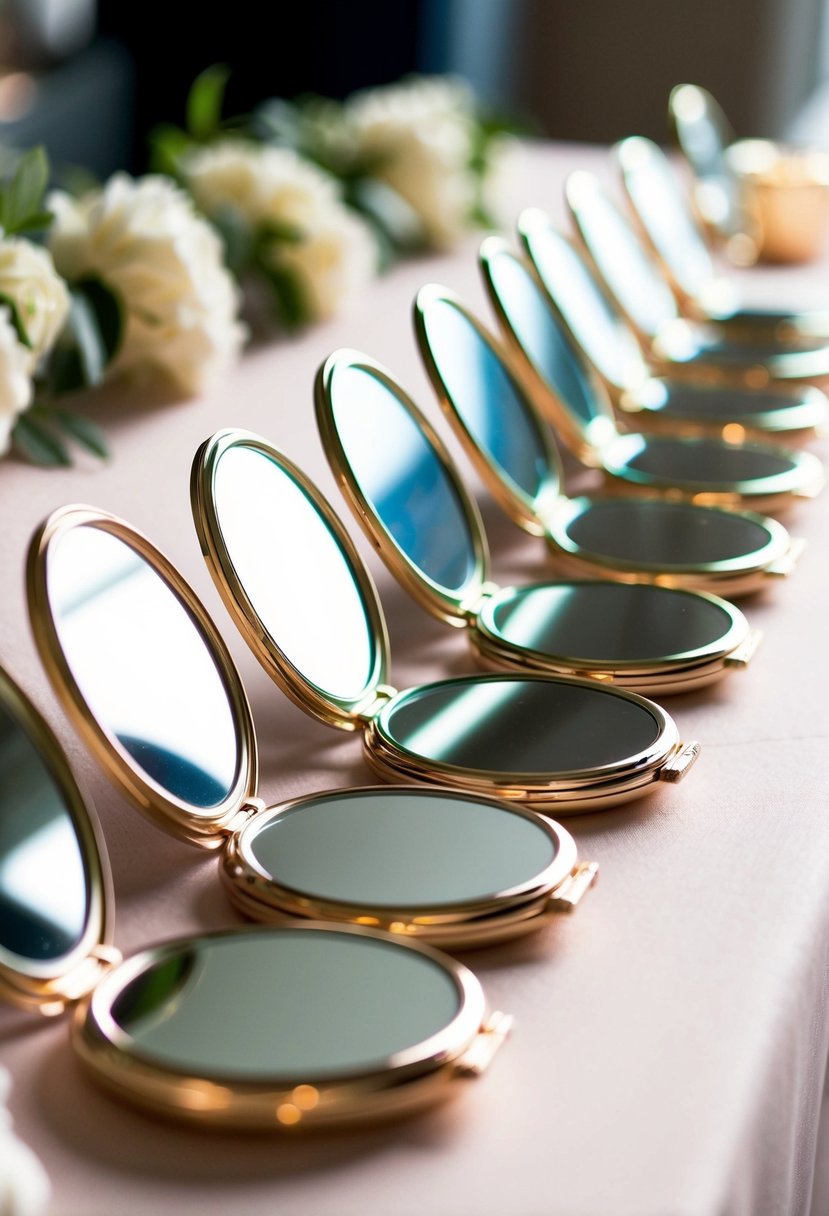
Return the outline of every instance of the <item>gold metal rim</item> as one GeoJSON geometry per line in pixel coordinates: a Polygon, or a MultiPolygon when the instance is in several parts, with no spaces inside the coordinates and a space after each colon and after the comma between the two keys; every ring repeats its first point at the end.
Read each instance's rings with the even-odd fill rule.
{"type": "Polygon", "coordinates": [[[485,804],[507,814],[518,814],[543,832],[555,849],[551,864],[522,883],[476,900],[436,905],[368,905],[364,903],[330,899],[278,882],[255,857],[254,842],[259,832],[277,819],[307,804],[364,794],[389,797],[391,792],[383,787],[365,786],[306,795],[267,809],[254,817],[230,843],[223,857],[222,877],[233,899],[257,920],[270,919],[274,914],[330,922],[370,925],[409,940],[413,938],[441,945],[485,944],[491,932],[500,934],[506,921],[521,922],[540,915],[557,888],[569,877],[577,862],[576,842],[561,826],[526,809],[491,798],[476,797],[452,787],[400,786],[393,792],[431,795],[485,804]]]}
{"type": "Polygon", "coordinates": [[[337,515],[316,486],[291,460],[261,436],[239,429],[229,428],[217,432],[201,445],[194,456],[191,473],[191,507],[204,558],[219,593],[234,622],[261,665],[292,701],[305,711],[330,725],[347,730],[357,730],[363,726],[359,711],[385,681],[389,664],[389,647],[385,622],[374,582],[337,515]],[[372,669],[364,688],[354,698],[337,698],[314,685],[289,659],[265,625],[238,575],[231,555],[225,543],[215,497],[216,470],[223,453],[234,447],[248,448],[267,457],[300,488],[312,504],[340,547],[353,575],[357,592],[361,599],[374,649],[372,669]]]}
{"type": "Polygon", "coordinates": [[[512,350],[496,341],[486,328],[452,291],[436,284],[429,284],[420,289],[414,302],[413,315],[416,339],[421,358],[443,413],[481,479],[498,504],[521,527],[539,534],[538,518],[546,503],[553,500],[561,493],[563,482],[561,463],[550,429],[544,422],[529,397],[518,361],[512,350]],[[473,435],[447,388],[431,349],[426,329],[425,312],[431,301],[442,301],[454,307],[473,327],[481,339],[502,363],[536,433],[544,469],[544,483],[535,499],[531,499],[488,454],[473,435]]]}
{"type": "Polygon", "coordinates": [[[84,964],[97,947],[107,946],[112,942],[114,905],[111,876],[100,826],[70,767],[64,752],[52,730],[27,696],[6,671],[0,668],[0,704],[21,727],[33,745],[60,794],[77,836],[84,865],[88,900],[84,930],[77,944],[65,955],[40,962],[20,956],[0,945],[0,993],[13,1003],[36,1009],[53,1004],[57,1007],[75,995],[74,983],[68,979],[84,969],[84,964]]]}
{"type": "Polygon", "coordinates": [[[478,599],[489,574],[489,553],[481,516],[476,504],[464,486],[453,460],[438,434],[412,400],[383,365],[358,351],[341,349],[332,353],[317,372],[314,392],[317,422],[323,448],[331,470],[354,517],[393,575],[421,606],[437,618],[453,625],[467,625],[468,616],[465,605],[478,599]],[[465,586],[455,592],[436,583],[412,561],[394,539],[355,477],[335,423],[332,384],[338,368],[343,366],[358,369],[374,377],[391,393],[423,433],[456,496],[472,542],[473,570],[465,586]]]}
{"type": "Polygon", "coordinates": [[[307,921],[280,927],[229,930],[168,942],[141,952],[110,972],[76,1013],[73,1029],[74,1046],[96,1079],[125,1098],[154,1111],[218,1126],[257,1127],[276,1131],[320,1127],[370,1119],[386,1114],[410,1112],[442,1096],[449,1082],[467,1071],[465,1056],[473,1054],[481,1038],[497,1029],[487,1017],[485,999],[479,982],[466,967],[424,943],[403,941],[372,928],[307,921]],[[191,942],[244,935],[281,933],[287,931],[370,937],[393,943],[399,949],[412,950],[431,959],[452,978],[460,1004],[454,1018],[435,1035],[387,1059],[377,1070],[324,1077],[278,1075],[238,1081],[221,1074],[197,1076],[160,1065],[136,1048],[111,1017],[111,1006],[125,986],[146,967],[163,960],[191,942]]]}
{"type": "Polygon", "coordinates": [[[49,678],[62,704],[100,765],[131,802],[157,826],[177,837],[208,848],[221,846],[242,802],[255,792],[257,783],[257,749],[251,714],[245,691],[228,649],[203,605],[172,563],[144,535],[120,518],[88,506],[73,505],[56,510],[36,531],[30,543],[27,566],[27,593],[30,618],[37,648],[49,678]],[[79,527],[97,528],[119,539],[140,556],[176,597],[203,640],[224,685],[235,726],[238,752],[236,773],[231,791],[219,805],[206,811],[169,793],[137,765],[116,737],[90,708],[63,652],[48,590],[48,551],[67,531],[79,527]]]}
{"type": "MultiPolygon", "coordinates": [[[[780,394],[790,397],[793,404],[776,409],[719,420],[715,418],[673,413],[647,401],[651,386],[660,382],[663,377],[654,377],[635,390],[621,394],[616,403],[625,427],[638,429],[638,420],[644,420],[651,434],[671,433],[692,436],[716,436],[727,437],[729,433],[744,431],[746,438],[760,441],[779,440],[786,444],[802,444],[821,437],[829,422],[826,395],[811,385],[804,390],[779,388],[780,394]]],[[[670,374],[665,378],[669,386],[673,378],[670,374]]]]}

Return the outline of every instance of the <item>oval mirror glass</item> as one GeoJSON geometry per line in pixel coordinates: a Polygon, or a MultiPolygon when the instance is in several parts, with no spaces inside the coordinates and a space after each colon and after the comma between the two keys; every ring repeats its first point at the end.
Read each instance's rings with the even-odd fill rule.
{"type": "Polygon", "coordinates": [[[419,686],[395,698],[379,715],[379,726],[398,747],[421,758],[480,773],[516,777],[586,771],[618,764],[650,749],[663,729],[648,703],[595,684],[547,678],[481,676],[455,679],[419,686]]]}
{"type": "Polygon", "coordinates": [[[631,434],[621,436],[603,451],[603,465],[610,472],[617,472],[644,485],[660,482],[673,486],[728,491],[738,489],[743,493],[758,493],[780,491],[793,487],[786,484],[798,469],[799,461],[783,449],[748,445],[729,445],[718,438],[706,439],[688,439],[631,434]]]}
{"type": "Polygon", "coordinates": [[[579,254],[565,238],[543,219],[527,218],[526,213],[521,218],[519,229],[530,257],[546,289],[584,353],[605,378],[615,385],[626,386],[638,383],[647,376],[637,340],[627,326],[613,310],[579,254]]]}
{"type": "Polygon", "coordinates": [[[0,949],[30,961],[45,962],[66,956],[80,943],[87,925],[90,896],[89,876],[76,825],[63,794],[34,743],[17,718],[5,705],[0,704],[0,925],[0,949]]]}
{"type": "Polygon", "coordinates": [[[251,827],[249,848],[258,865],[280,885],[310,897],[362,907],[409,908],[445,907],[488,900],[501,893],[529,885],[536,886],[557,855],[556,839],[541,821],[496,803],[457,794],[378,789],[338,792],[309,799],[272,817],[260,830],[251,827]]]}
{"type": "Polygon", "coordinates": [[[316,927],[231,932],[173,944],[130,961],[132,976],[109,1001],[108,1010],[92,1006],[94,1016],[113,1019],[121,1050],[162,1067],[204,1078],[249,1081],[278,1080],[307,1083],[385,1068],[391,1058],[426,1042],[445,1028],[461,1010],[462,992],[451,971],[428,953],[373,935],[316,927]]]}
{"type": "Polygon", "coordinates": [[[768,527],[759,519],[746,515],[660,500],[609,499],[575,500],[577,512],[566,525],[566,537],[586,553],[644,567],[653,567],[665,572],[759,556],[770,544],[772,537],[768,527]]]}
{"type": "Polygon", "coordinates": [[[291,664],[318,689],[339,700],[358,700],[373,680],[377,661],[377,646],[358,577],[350,559],[301,480],[260,448],[239,439],[223,449],[216,460],[213,477],[213,508],[223,544],[236,575],[261,624],[291,664]]]}
{"type": "Polygon", "coordinates": [[[341,449],[359,490],[390,537],[409,562],[441,588],[457,593],[476,577],[476,550],[469,520],[458,493],[455,479],[450,475],[401,397],[374,370],[342,360],[333,366],[328,391],[332,420],[341,449]]]}
{"type": "Polygon", "coordinates": [[[586,424],[602,413],[597,407],[596,396],[587,372],[554,314],[548,300],[528,269],[511,252],[488,253],[484,262],[487,278],[503,320],[530,362],[556,395],[586,424]]]}
{"type": "Polygon", "coordinates": [[[428,349],[426,356],[454,410],[475,443],[497,467],[499,473],[531,501],[535,500],[551,481],[550,457],[536,417],[531,413],[501,359],[464,310],[452,301],[438,296],[419,296],[419,315],[428,349]]]}
{"type": "Polygon", "coordinates": [[[735,610],[724,603],[697,594],[650,585],[598,582],[586,583],[541,584],[507,591],[489,602],[479,618],[481,624],[511,644],[540,654],[595,663],[655,663],[677,656],[719,650],[733,627],[735,610]]]}
{"type": "Polygon", "coordinates": [[[228,688],[202,632],[165,578],[135,548],[102,527],[86,525],[67,528],[50,539],[46,562],[47,595],[59,643],[73,680],[96,721],[115,739],[137,769],[171,795],[189,804],[195,813],[208,811],[226,800],[237,780],[240,748],[228,688]]]}

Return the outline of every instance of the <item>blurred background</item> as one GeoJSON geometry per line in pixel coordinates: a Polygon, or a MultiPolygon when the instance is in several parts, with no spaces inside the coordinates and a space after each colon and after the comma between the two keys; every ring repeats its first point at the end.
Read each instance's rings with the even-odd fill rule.
{"type": "Polygon", "coordinates": [[[178,6],[159,0],[98,5],[95,0],[0,0],[0,143],[20,147],[44,142],[54,164],[79,164],[102,177],[117,168],[146,169],[147,133],[158,121],[181,122],[189,84],[204,67],[219,61],[233,68],[225,112],[239,115],[266,97],[316,92],[339,99],[358,88],[390,82],[409,72],[455,72],[470,79],[483,101],[497,110],[531,120],[539,132],[554,139],[608,142],[635,132],[666,141],[666,100],[671,86],[685,80],[706,86],[718,99],[740,136],[794,137],[829,144],[829,0],[517,0],[317,0],[267,5],[237,0],[232,5],[178,6]]]}

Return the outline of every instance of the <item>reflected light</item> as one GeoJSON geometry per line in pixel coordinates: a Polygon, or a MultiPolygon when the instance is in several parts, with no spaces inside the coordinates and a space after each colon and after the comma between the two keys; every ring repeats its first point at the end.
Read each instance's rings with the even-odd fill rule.
{"type": "Polygon", "coordinates": [[[39,917],[51,919],[54,924],[77,936],[82,931],[85,908],[85,875],[76,837],[71,823],[66,816],[54,820],[28,835],[0,859],[0,890],[23,908],[29,909],[39,917]],[[33,875],[38,877],[34,884],[33,875]]]}
{"type": "Polygon", "coordinates": [[[431,719],[411,731],[406,740],[406,748],[425,756],[440,756],[444,751],[447,739],[461,738],[471,726],[483,719],[496,717],[501,707],[509,702],[514,694],[514,686],[507,680],[500,689],[497,684],[474,685],[459,693],[447,707],[432,714],[431,719]]]}

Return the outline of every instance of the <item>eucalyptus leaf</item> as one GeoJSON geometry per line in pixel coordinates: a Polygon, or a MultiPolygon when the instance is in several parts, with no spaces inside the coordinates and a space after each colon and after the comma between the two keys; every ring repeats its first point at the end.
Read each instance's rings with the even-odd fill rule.
{"type": "Polygon", "coordinates": [[[222,207],[211,217],[211,221],[220,234],[224,247],[224,259],[227,266],[237,276],[249,267],[254,257],[255,245],[254,236],[248,223],[235,206],[229,205],[222,207]]]}
{"type": "Polygon", "coordinates": [[[14,233],[19,234],[43,231],[49,228],[54,218],[54,214],[50,211],[43,210],[34,212],[24,219],[18,222],[13,229],[14,233]]]}
{"type": "Polygon", "coordinates": [[[82,295],[94,312],[98,328],[106,353],[106,362],[110,363],[117,353],[122,341],[125,322],[125,312],[122,299],[101,280],[91,275],[77,281],[72,287],[73,295],[82,295]]]}
{"type": "Polygon", "coordinates": [[[221,112],[226,87],[231,71],[226,65],[217,64],[209,67],[198,76],[191,87],[186,103],[186,126],[189,133],[196,141],[205,142],[215,135],[220,126],[221,112]]]}
{"type": "Polygon", "coordinates": [[[39,146],[32,149],[20,159],[11,180],[3,192],[3,227],[7,233],[23,231],[34,216],[50,214],[42,210],[42,201],[49,179],[49,164],[45,150],[39,146]]]}
{"type": "Polygon", "coordinates": [[[295,330],[311,320],[309,307],[298,276],[284,267],[262,266],[262,271],[271,289],[275,312],[282,328],[286,330],[295,330]]]}
{"type": "Polygon", "coordinates": [[[87,279],[73,285],[68,323],[67,327],[77,349],[83,381],[86,385],[94,385],[102,380],[107,366],[118,346],[122,326],[120,306],[112,293],[107,290],[99,280],[87,279]]]}
{"type": "Polygon", "coordinates": [[[193,145],[193,140],[184,130],[172,124],[159,124],[151,130],[149,135],[150,153],[150,167],[155,172],[162,173],[175,179],[179,179],[181,175],[181,162],[184,155],[193,145]]]}
{"type": "Polygon", "coordinates": [[[299,150],[304,140],[302,118],[296,106],[280,98],[272,98],[260,104],[252,113],[250,123],[252,134],[263,141],[299,150]]]}
{"type": "Polygon", "coordinates": [[[35,464],[46,467],[68,467],[72,462],[65,444],[52,430],[30,414],[24,414],[17,419],[12,432],[12,439],[15,446],[28,460],[35,464]]]}
{"type": "Polygon", "coordinates": [[[105,461],[109,457],[109,451],[103,431],[89,419],[68,410],[61,406],[50,406],[43,409],[46,416],[77,442],[82,447],[105,461]]]}
{"type": "Polygon", "coordinates": [[[363,177],[352,180],[346,188],[345,197],[347,202],[372,222],[395,248],[412,250],[422,248],[426,243],[424,227],[418,214],[401,195],[386,183],[370,177],[363,177]]]}

